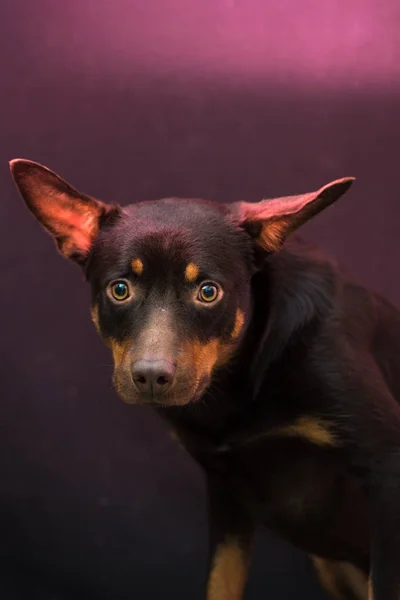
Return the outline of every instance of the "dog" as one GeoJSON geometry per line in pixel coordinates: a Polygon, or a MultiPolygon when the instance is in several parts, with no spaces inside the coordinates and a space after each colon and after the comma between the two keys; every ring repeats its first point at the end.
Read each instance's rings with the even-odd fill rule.
{"type": "Polygon", "coordinates": [[[29,210],[54,239],[62,255],[78,263],[91,287],[91,314],[96,329],[113,354],[113,385],[124,403],[151,405],[166,421],[184,448],[203,467],[207,485],[210,538],[210,565],[205,595],[208,600],[242,600],[252,551],[253,535],[258,526],[266,526],[312,557],[322,583],[335,599],[400,600],[400,314],[389,302],[352,281],[320,251],[297,238],[296,229],[340,198],[354,182],[352,177],[336,180],[315,192],[251,203],[238,202],[227,205],[205,200],[168,198],[122,206],[104,203],[82,193],[46,167],[21,158],[10,162],[12,176],[29,210]]]}

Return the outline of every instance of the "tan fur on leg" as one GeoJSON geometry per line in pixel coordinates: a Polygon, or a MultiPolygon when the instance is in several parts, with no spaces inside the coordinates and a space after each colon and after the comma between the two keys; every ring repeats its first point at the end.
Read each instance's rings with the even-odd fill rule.
{"type": "Polygon", "coordinates": [[[368,600],[368,579],[365,574],[350,563],[330,560],[325,559],[313,556],[312,559],[320,581],[323,586],[335,600],[368,600]]]}
{"type": "Polygon", "coordinates": [[[249,560],[246,552],[242,550],[240,546],[236,540],[232,538],[221,544],[217,548],[209,578],[207,590],[207,600],[241,600],[243,596],[243,591],[247,580],[248,564],[249,560]]]}

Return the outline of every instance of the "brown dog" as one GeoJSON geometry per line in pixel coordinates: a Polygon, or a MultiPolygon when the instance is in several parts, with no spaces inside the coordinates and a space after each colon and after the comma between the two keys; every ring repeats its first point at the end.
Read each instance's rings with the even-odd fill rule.
{"type": "Polygon", "coordinates": [[[124,402],[150,404],[167,419],[190,454],[204,467],[208,485],[211,557],[207,600],[240,600],[244,591],[254,529],[262,523],[314,557],[322,582],[336,598],[368,598],[368,580],[375,600],[400,600],[400,315],[389,303],[345,278],[328,260],[297,239],[284,240],[302,224],[338,199],[351,186],[352,178],[335,181],[316,192],[252,204],[239,202],[230,206],[199,200],[168,199],[125,206],[107,205],[82,194],[48,169],[25,159],[11,161],[12,174],[29,209],[55,239],[62,254],[82,265],[92,290],[92,317],[98,331],[114,355],[114,386],[124,402]]]}

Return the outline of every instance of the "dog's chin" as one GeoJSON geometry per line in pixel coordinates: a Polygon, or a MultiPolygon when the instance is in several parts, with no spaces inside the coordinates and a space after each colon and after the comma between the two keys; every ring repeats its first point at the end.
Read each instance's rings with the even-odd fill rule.
{"type": "Polygon", "coordinates": [[[152,395],[140,394],[130,385],[124,385],[114,378],[114,387],[117,393],[124,403],[130,404],[150,406],[162,408],[175,407],[182,407],[199,401],[204,394],[210,383],[209,377],[204,376],[198,383],[193,386],[191,390],[180,390],[175,393],[173,389],[164,395],[152,395]]]}

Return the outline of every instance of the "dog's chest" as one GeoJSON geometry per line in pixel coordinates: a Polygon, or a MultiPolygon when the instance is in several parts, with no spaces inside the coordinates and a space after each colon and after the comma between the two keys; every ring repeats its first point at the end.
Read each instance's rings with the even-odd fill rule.
{"type": "Polygon", "coordinates": [[[257,444],[254,448],[243,448],[236,453],[235,461],[236,465],[228,476],[244,494],[249,494],[249,499],[257,503],[264,514],[278,520],[282,517],[287,522],[301,522],[311,513],[315,514],[317,508],[321,513],[321,507],[325,507],[334,493],[339,477],[339,465],[329,454],[304,443],[291,440],[275,440],[257,444]]]}
{"type": "Polygon", "coordinates": [[[363,553],[363,548],[368,545],[364,495],[360,483],[348,471],[342,458],[331,452],[299,440],[278,439],[265,441],[224,454],[204,465],[206,469],[216,470],[226,482],[234,495],[239,498],[248,511],[252,513],[256,520],[308,552],[336,557],[355,558],[363,553]]]}

